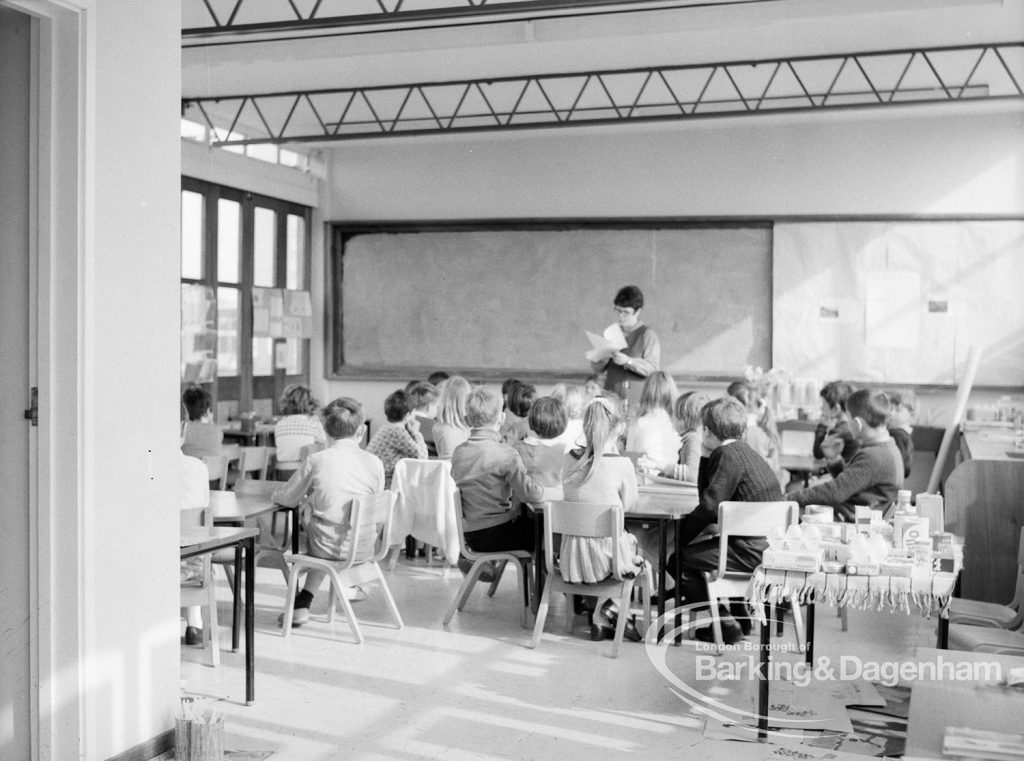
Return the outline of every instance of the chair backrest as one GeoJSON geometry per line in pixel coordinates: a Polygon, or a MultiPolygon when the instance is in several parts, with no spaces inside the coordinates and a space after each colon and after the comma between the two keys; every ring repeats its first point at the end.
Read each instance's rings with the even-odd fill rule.
{"type": "Polygon", "coordinates": [[[229,458],[223,454],[204,456],[202,460],[209,470],[209,482],[217,481],[219,490],[226,490],[229,458]]]}
{"type": "Polygon", "coordinates": [[[267,474],[269,459],[268,447],[253,446],[255,447],[241,447],[238,465],[239,476],[237,483],[244,481],[251,475],[265,481],[267,474]]]}
{"type": "Polygon", "coordinates": [[[448,514],[454,512],[455,502],[452,497],[457,489],[451,475],[451,464],[449,460],[407,459],[397,461],[392,477],[391,486],[398,500],[396,507],[397,514],[393,526],[394,532],[403,531],[402,537],[391,536],[391,541],[396,544],[406,534],[411,533],[415,527],[427,525],[435,527],[442,525],[448,514]]]}
{"type": "Polygon", "coordinates": [[[553,575],[555,571],[554,556],[554,535],[570,535],[589,538],[611,538],[612,574],[614,578],[621,578],[621,570],[618,565],[619,557],[618,547],[624,523],[622,506],[617,504],[598,504],[561,501],[545,502],[544,513],[545,558],[548,575],[553,575]]]}
{"type": "Polygon", "coordinates": [[[387,534],[393,513],[395,494],[388,489],[374,494],[358,496],[353,499],[350,517],[350,530],[347,544],[349,551],[345,568],[367,562],[378,562],[385,557],[388,551],[387,534]]]}
{"type": "Polygon", "coordinates": [[[799,508],[796,502],[789,501],[767,502],[736,502],[724,501],[719,504],[718,521],[720,541],[717,576],[725,576],[728,557],[728,542],[731,537],[766,537],[776,527],[784,530],[798,522],[799,508]]]}

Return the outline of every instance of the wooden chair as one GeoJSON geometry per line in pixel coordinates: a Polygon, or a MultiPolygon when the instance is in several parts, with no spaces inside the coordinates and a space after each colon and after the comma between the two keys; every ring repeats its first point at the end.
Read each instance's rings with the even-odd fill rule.
{"type": "MultiPolygon", "coordinates": [[[[390,486],[396,495],[395,517],[388,543],[397,548],[408,534],[426,544],[428,565],[432,563],[432,547],[442,547],[447,563],[457,565],[460,551],[458,524],[455,516],[457,487],[451,476],[451,464],[449,460],[403,459],[396,463],[390,486]]],[[[398,553],[393,550],[390,565],[392,569],[398,553]]]]}
{"type": "MultiPolygon", "coordinates": [[[[730,597],[745,597],[752,573],[747,571],[734,571],[727,568],[729,538],[734,537],[767,537],[776,526],[784,530],[798,522],[799,508],[796,502],[787,501],[773,502],[734,502],[726,501],[719,504],[718,524],[719,528],[719,547],[718,568],[712,572],[704,572],[715,643],[719,650],[724,648],[719,609],[720,600],[727,604],[730,597]]],[[[794,595],[791,602],[798,643],[802,648],[803,642],[802,612],[798,601],[794,595]]]]}
{"type": "Polygon", "coordinates": [[[963,650],[976,652],[1024,656],[1024,625],[1012,630],[988,626],[975,626],[964,624],[951,624],[949,628],[949,649],[963,650]]]}
{"type": "Polygon", "coordinates": [[[494,579],[489,588],[488,596],[493,597],[506,565],[511,561],[518,569],[518,584],[523,603],[521,611],[521,626],[527,628],[527,611],[530,606],[530,588],[529,581],[533,558],[532,553],[522,550],[513,550],[494,552],[476,552],[466,544],[461,503],[461,496],[457,491],[455,517],[457,522],[462,556],[472,563],[471,569],[465,578],[443,621],[444,626],[448,626],[456,611],[462,611],[476,583],[488,564],[495,563],[494,579]]]}
{"type": "Polygon", "coordinates": [[[651,579],[646,570],[642,570],[635,578],[622,576],[624,569],[619,567],[618,549],[624,528],[622,505],[601,505],[560,501],[547,502],[544,511],[544,541],[547,576],[537,613],[530,647],[535,648],[541,639],[549,606],[549,597],[554,591],[566,595],[566,627],[571,633],[574,613],[570,596],[575,595],[602,598],[609,597],[617,602],[619,611],[610,657],[616,657],[622,641],[635,584],[639,582],[643,604],[643,632],[650,626],[651,579]],[[612,574],[608,579],[594,583],[570,583],[563,578],[555,561],[554,537],[565,534],[598,539],[607,538],[612,542],[612,574]]]}
{"type": "MultiPolygon", "coordinates": [[[[269,521],[265,522],[257,518],[261,534],[257,539],[254,557],[254,567],[264,566],[277,568],[282,572],[285,584],[287,584],[290,570],[282,547],[275,544],[273,537],[270,531],[269,521]]],[[[251,479],[247,481],[236,482],[234,491],[226,491],[210,490],[210,501],[214,516],[234,514],[238,512],[236,495],[245,493],[249,484],[253,483],[251,479]]],[[[213,554],[213,562],[223,568],[233,594],[238,595],[241,591],[236,583],[234,550],[221,550],[213,554]]],[[[262,492],[264,486],[252,487],[262,492]]]]}
{"type": "Polygon", "coordinates": [[[211,488],[222,490],[227,489],[228,475],[228,471],[230,459],[227,454],[220,454],[216,455],[209,455],[201,458],[206,465],[209,472],[211,488]]]}
{"type": "Polygon", "coordinates": [[[293,555],[284,612],[283,629],[285,638],[291,633],[294,603],[300,574],[306,570],[315,569],[327,572],[331,587],[327,616],[327,622],[333,621],[336,604],[341,604],[357,643],[362,643],[364,639],[350,603],[344,594],[346,587],[366,585],[374,582],[379,583],[388,606],[400,630],[404,623],[380,567],[380,562],[388,552],[387,539],[395,498],[391,491],[383,491],[376,494],[354,498],[351,506],[349,541],[350,552],[345,560],[328,560],[304,554],[293,555]]]}
{"type": "MultiPolygon", "coordinates": [[[[203,648],[210,647],[210,664],[217,667],[220,663],[219,628],[217,609],[216,590],[212,573],[211,554],[201,555],[202,567],[200,578],[180,583],[180,606],[184,608],[198,606],[206,609],[203,623],[202,634],[203,648]]],[[[210,507],[180,510],[180,527],[185,530],[210,525],[212,521],[212,512],[210,507]]]]}
{"type": "Polygon", "coordinates": [[[240,447],[238,461],[235,473],[236,477],[234,481],[235,486],[249,479],[266,480],[270,459],[271,448],[258,446],[250,447],[240,447]]]}
{"type": "Polygon", "coordinates": [[[1020,628],[1024,623],[1024,528],[1021,528],[1019,539],[1015,590],[1013,598],[1005,605],[996,603],[960,598],[950,599],[949,620],[951,626],[955,624],[1011,630],[1020,628]]]}

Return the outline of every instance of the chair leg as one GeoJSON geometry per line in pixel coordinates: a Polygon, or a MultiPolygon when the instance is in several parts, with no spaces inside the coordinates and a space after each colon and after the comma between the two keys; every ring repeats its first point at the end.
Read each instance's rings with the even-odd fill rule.
{"type": "MultiPolygon", "coordinates": [[[[566,592],[565,596],[566,600],[565,613],[565,628],[567,634],[571,634],[574,628],[575,618],[574,606],[573,599],[574,595],[566,592]]],[[[548,593],[548,589],[546,584],[541,597],[542,601],[548,593]]],[[[538,613],[539,616],[539,608],[538,613]]]]}
{"type": "Polygon", "coordinates": [[[642,633],[645,637],[651,623],[651,597],[653,592],[652,588],[650,568],[641,577],[643,583],[641,589],[643,612],[643,631],[642,633]]]}
{"type": "Polygon", "coordinates": [[[632,580],[624,583],[618,602],[619,612],[616,623],[615,633],[612,645],[611,657],[616,658],[618,654],[619,648],[623,639],[626,622],[629,617],[630,606],[632,587],[632,580]]]}
{"type": "Polygon", "coordinates": [[[724,640],[719,608],[719,602],[716,596],[710,596],[709,602],[712,627],[716,647],[719,652],[724,652],[724,640]]]}
{"type": "Polygon", "coordinates": [[[447,626],[454,615],[456,611],[461,611],[465,604],[483,568],[484,563],[478,560],[473,565],[469,573],[465,578],[443,621],[443,625],[447,626]]]}
{"type": "MultiPolygon", "coordinates": [[[[329,575],[331,581],[332,591],[340,602],[345,614],[348,618],[350,627],[357,644],[362,644],[364,639],[353,610],[349,601],[345,595],[343,586],[340,578],[337,573],[332,571],[329,575]]],[[[332,601],[330,610],[333,614],[334,606],[332,601]]]]}
{"type": "Polygon", "coordinates": [[[217,604],[215,590],[215,586],[210,577],[209,582],[209,594],[208,619],[204,628],[203,634],[204,646],[209,643],[210,649],[210,662],[212,666],[219,666],[220,662],[219,628],[217,604]]]}
{"type": "Polygon", "coordinates": [[[336,603],[336,597],[339,596],[344,597],[343,590],[336,593],[333,581],[329,586],[328,594],[327,623],[333,623],[336,603]]]}
{"type": "Polygon", "coordinates": [[[848,610],[847,606],[843,605],[838,608],[837,614],[841,619],[841,631],[845,632],[848,631],[848,610]]]}
{"type": "Polygon", "coordinates": [[[382,571],[378,564],[374,563],[374,567],[376,571],[385,600],[396,622],[397,628],[402,629],[404,626],[404,622],[389,588],[382,571]]]}
{"type": "Polygon", "coordinates": [[[795,596],[791,600],[791,605],[795,631],[798,648],[798,652],[804,652],[806,644],[806,634],[804,625],[802,608],[795,596]]]}
{"type": "Polygon", "coordinates": [[[528,573],[525,572],[522,564],[517,563],[517,581],[520,594],[524,602],[520,612],[521,628],[528,628],[527,612],[530,608],[529,601],[529,590],[528,573]]]}
{"type": "Polygon", "coordinates": [[[288,588],[285,601],[285,605],[283,625],[283,635],[286,639],[291,633],[293,615],[293,610],[295,601],[300,570],[299,563],[294,563],[291,569],[288,580],[288,588]]]}
{"type": "MultiPolygon", "coordinates": [[[[532,638],[529,647],[533,649],[537,647],[541,638],[543,631],[549,607],[550,584],[543,590],[535,620],[532,638]]],[[[571,601],[568,608],[571,612],[571,601]]]]}

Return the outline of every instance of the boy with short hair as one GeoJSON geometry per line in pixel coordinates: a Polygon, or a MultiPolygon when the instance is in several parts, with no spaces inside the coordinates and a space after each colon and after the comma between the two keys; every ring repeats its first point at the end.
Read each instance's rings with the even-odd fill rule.
{"type": "Polygon", "coordinates": [[[501,396],[491,388],[479,386],[471,391],[466,404],[466,421],[472,427],[469,439],[455,448],[452,454],[452,476],[460,490],[466,542],[476,551],[484,552],[506,550],[532,550],[534,546],[534,529],[532,520],[518,510],[519,503],[543,500],[544,489],[528,476],[520,456],[512,447],[500,441],[499,431],[503,417],[501,396]]]}
{"type": "Polygon", "coordinates": [[[815,431],[812,449],[814,458],[830,460],[830,466],[838,461],[848,462],[856,452],[858,445],[856,440],[850,432],[847,421],[846,408],[847,399],[855,390],[850,383],[837,380],[827,383],[820,392],[821,400],[821,419],[815,431]]]}
{"type": "MultiPolygon", "coordinates": [[[[677,581],[688,604],[707,600],[707,590],[703,572],[717,569],[719,558],[719,537],[693,542],[706,527],[717,522],[719,504],[724,501],[769,502],[783,500],[781,488],[774,472],[761,455],[742,440],[747,426],[747,409],[738,399],[728,396],[709,402],[702,410],[703,434],[703,451],[698,474],[699,506],[680,522],[678,529],[683,547],[680,558],[670,557],[668,567],[676,569],[677,581]]],[[[767,545],[765,539],[754,537],[737,537],[729,540],[727,566],[729,570],[751,572],[760,564],[763,552],[767,545]]],[[[722,624],[724,641],[731,644],[738,641],[746,630],[723,608],[722,624]]],[[[710,626],[696,631],[697,638],[703,641],[714,641],[710,626]]]]}
{"type": "Polygon", "coordinates": [[[423,459],[428,456],[427,446],[421,433],[419,419],[414,415],[415,410],[412,395],[403,390],[397,390],[387,397],[384,404],[386,422],[376,430],[366,450],[379,457],[383,463],[385,476],[385,489],[389,489],[395,466],[398,460],[405,458],[423,459]]]}
{"type": "MultiPolygon", "coordinates": [[[[378,456],[361,449],[359,445],[365,418],[360,403],[348,397],[341,397],[329,403],[322,411],[324,429],[332,441],[327,449],[310,454],[288,482],[274,493],[273,500],[280,505],[294,507],[307,500],[312,508],[312,514],[306,526],[309,555],[332,560],[344,559],[351,552],[350,521],[353,497],[377,493],[384,489],[384,465],[378,456]]],[[[300,626],[308,621],[312,599],[326,577],[325,572],[309,569],[303,589],[296,597],[292,626],[300,626]]]]}
{"type": "Polygon", "coordinates": [[[890,409],[888,397],[881,390],[863,389],[853,393],[845,403],[850,420],[850,430],[860,445],[855,455],[837,471],[833,479],[789,494],[788,498],[797,502],[802,506],[809,504],[831,505],[835,510],[837,516],[851,522],[854,518],[856,505],[865,505],[873,509],[887,509],[903,486],[903,460],[886,427],[890,409]]]}
{"type": "Polygon", "coordinates": [[[536,388],[531,384],[515,382],[509,389],[505,399],[505,416],[499,432],[503,442],[513,446],[529,434],[529,425],[527,418],[531,407],[536,397],[536,388]]]}

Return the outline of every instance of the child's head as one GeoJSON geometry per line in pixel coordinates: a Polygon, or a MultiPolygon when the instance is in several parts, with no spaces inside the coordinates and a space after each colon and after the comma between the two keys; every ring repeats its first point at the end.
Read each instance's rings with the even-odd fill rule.
{"type": "Polygon", "coordinates": [[[415,383],[412,387],[406,389],[410,396],[414,407],[418,411],[428,412],[438,399],[438,391],[434,385],[425,381],[420,381],[415,383]]]}
{"type": "Polygon", "coordinates": [[[702,410],[709,400],[706,394],[694,391],[683,394],[676,399],[673,410],[673,416],[677,429],[681,434],[690,431],[695,431],[702,426],[702,410]]]}
{"type": "Polygon", "coordinates": [[[308,415],[313,413],[319,405],[318,401],[313,397],[309,388],[301,384],[292,384],[285,387],[280,400],[281,410],[282,415],[308,415]]]}
{"type": "Polygon", "coordinates": [[[531,406],[536,397],[536,388],[530,384],[519,383],[514,385],[509,389],[506,404],[508,411],[513,415],[520,418],[525,418],[528,414],[531,406]]]}
{"type": "Polygon", "coordinates": [[[756,411],[759,405],[760,397],[757,391],[752,385],[745,381],[733,381],[727,388],[727,394],[739,400],[745,407],[749,411],[756,411]]]}
{"type": "Polygon", "coordinates": [[[819,393],[822,399],[822,412],[827,416],[832,416],[845,411],[848,398],[854,392],[854,388],[850,383],[838,380],[826,383],[819,393]]]}
{"type": "Polygon", "coordinates": [[[528,419],[530,430],[542,439],[552,439],[561,435],[566,430],[568,418],[566,408],[560,400],[552,396],[537,398],[529,408],[528,419]]]}
{"type": "Polygon", "coordinates": [[[509,378],[502,382],[501,391],[503,400],[506,404],[510,392],[513,387],[522,383],[517,379],[513,378],[509,378]]]}
{"type": "Polygon", "coordinates": [[[737,439],[742,437],[747,427],[747,411],[744,405],[737,399],[731,396],[726,396],[708,402],[703,408],[701,416],[704,429],[705,442],[710,441],[715,448],[724,441],[730,439],[737,439]]]}
{"type": "Polygon", "coordinates": [[[888,391],[890,406],[889,426],[895,428],[912,426],[916,420],[917,408],[917,398],[915,393],[908,389],[888,391]]]}
{"type": "Polygon", "coordinates": [[[661,371],[656,371],[648,376],[643,387],[639,404],[639,414],[644,415],[656,409],[662,409],[671,415],[673,404],[676,394],[676,388],[675,383],[671,376],[661,371]]]}
{"type": "Polygon", "coordinates": [[[496,428],[500,425],[502,418],[502,400],[500,394],[492,388],[485,386],[477,386],[471,390],[466,401],[466,409],[465,420],[471,428],[496,428]]]}
{"type": "Polygon", "coordinates": [[[440,385],[443,381],[447,380],[451,377],[450,374],[444,371],[436,371],[428,376],[427,382],[436,387],[440,385]]]}
{"type": "Polygon", "coordinates": [[[197,385],[191,385],[182,393],[182,402],[187,412],[189,421],[199,421],[210,412],[212,403],[211,395],[201,387],[197,385]]]}
{"type": "Polygon", "coordinates": [[[466,420],[466,401],[469,395],[471,388],[467,380],[460,376],[453,376],[441,383],[439,396],[437,420],[442,423],[459,428],[468,428],[469,425],[466,420]]]}
{"type": "Polygon", "coordinates": [[[566,414],[569,419],[577,419],[581,418],[585,401],[583,393],[578,386],[566,384],[557,384],[553,389],[550,395],[555,398],[560,400],[564,405],[566,414]]]}
{"type": "Polygon", "coordinates": [[[584,386],[584,395],[587,401],[601,393],[602,388],[597,375],[591,375],[586,378],[584,386]]]}
{"type": "Polygon", "coordinates": [[[403,422],[412,412],[415,408],[412,397],[410,394],[403,390],[397,390],[391,394],[385,399],[384,406],[385,415],[388,422],[396,423],[403,422]]]}
{"type": "Polygon", "coordinates": [[[617,439],[624,422],[620,404],[615,398],[601,395],[594,398],[586,406],[583,416],[583,429],[586,441],[581,462],[586,469],[585,481],[589,479],[593,472],[597,463],[609,444],[617,439]]]}
{"type": "Polygon", "coordinates": [[[859,439],[865,432],[864,428],[873,429],[885,428],[890,412],[890,403],[886,393],[876,389],[862,389],[851,394],[846,401],[846,409],[851,421],[851,433],[859,439]]]}
{"type": "Polygon", "coordinates": [[[364,416],[361,404],[357,401],[348,397],[341,397],[334,400],[324,407],[321,413],[325,432],[332,438],[336,440],[351,438],[361,433],[364,422],[364,416]]]}

